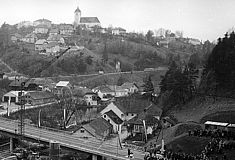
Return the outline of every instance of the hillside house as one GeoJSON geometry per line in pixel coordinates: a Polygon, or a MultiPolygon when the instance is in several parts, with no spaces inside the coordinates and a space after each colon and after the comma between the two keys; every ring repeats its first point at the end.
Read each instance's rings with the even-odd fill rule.
{"type": "Polygon", "coordinates": [[[115,92],[112,90],[106,85],[102,85],[102,86],[95,87],[95,88],[91,90],[95,93],[97,93],[97,94],[101,99],[101,100],[105,101],[110,99],[111,98],[115,96],[115,92]]]}
{"type": "Polygon", "coordinates": [[[137,93],[138,91],[138,87],[135,83],[131,82],[126,82],[120,86],[123,87],[121,88],[127,89],[129,94],[137,93]]]}
{"type": "Polygon", "coordinates": [[[111,85],[101,85],[103,86],[99,86],[91,90],[94,92],[98,94],[98,96],[102,99],[100,100],[106,101],[112,98],[113,97],[121,97],[128,96],[129,94],[128,89],[126,88],[121,87],[123,86],[111,85]]]}
{"type": "Polygon", "coordinates": [[[60,34],[64,36],[71,36],[73,34],[74,30],[73,26],[69,24],[60,24],[58,27],[59,31],[59,35],[60,34]]]}
{"type": "Polygon", "coordinates": [[[59,43],[55,42],[49,42],[46,46],[46,53],[51,53],[49,54],[54,55],[58,52],[60,52],[60,48],[59,43]]]}
{"type": "Polygon", "coordinates": [[[126,34],[126,30],[120,27],[112,29],[112,34],[117,35],[122,35],[126,34]]]}
{"type": "Polygon", "coordinates": [[[33,23],[29,21],[24,21],[17,23],[17,29],[19,29],[23,27],[27,28],[28,27],[33,26],[33,23]]]}
{"type": "Polygon", "coordinates": [[[102,116],[102,117],[110,123],[113,127],[113,131],[114,133],[118,133],[120,134],[122,130],[122,126],[124,123],[124,121],[120,118],[111,110],[108,110],[110,111],[104,113],[102,116]]]}
{"type": "Polygon", "coordinates": [[[20,102],[20,99],[23,93],[24,96],[27,92],[23,91],[22,92],[21,94],[21,91],[11,91],[3,95],[2,99],[2,103],[3,102],[10,104],[11,102],[16,103],[20,102]]]}
{"type": "Polygon", "coordinates": [[[40,24],[36,26],[34,32],[34,33],[39,34],[47,34],[49,30],[49,27],[47,25],[43,24],[40,24]]]}
{"type": "Polygon", "coordinates": [[[191,38],[188,40],[188,44],[189,43],[193,45],[200,45],[201,44],[200,40],[191,38]]]}
{"type": "Polygon", "coordinates": [[[98,95],[96,93],[92,92],[89,92],[85,93],[84,97],[85,103],[86,101],[86,104],[90,106],[91,105],[98,105],[99,100],[100,102],[100,97],[98,97],[98,95]]]}
{"type": "Polygon", "coordinates": [[[65,43],[64,39],[61,35],[57,34],[58,35],[51,35],[47,38],[47,42],[50,43],[51,42],[55,42],[60,44],[64,44],[65,43]]]}
{"type": "Polygon", "coordinates": [[[77,130],[74,134],[81,138],[96,138],[102,140],[107,137],[109,136],[112,131],[112,125],[107,121],[101,117],[93,120],[89,123],[82,126],[81,127],[81,128],[77,130]]]}
{"type": "Polygon", "coordinates": [[[37,37],[35,33],[32,33],[28,34],[24,37],[22,39],[23,42],[30,43],[35,43],[37,41],[37,37]]]}
{"type": "Polygon", "coordinates": [[[48,27],[46,28],[51,28],[51,21],[43,18],[44,19],[39,19],[33,22],[33,26],[44,25],[48,27]]]}
{"type": "Polygon", "coordinates": [[[145,107],[143,111],[138,114],[138,115],[126,122],[128,130],[128,134],[130,134],[134,136],[137,134],[145,134],[145,128],[146,130],[146,134],[153,134],[153,132],[158,126],[160,122],[160,118],[162,113],[162,109],[153,104],[148,105],[150,106],[145,107]],[[146,128],[143,127],[145,126],[146,128]]]}
{"type": "Polygon", "coordinates": [[[34,106],[35,105],[40,105],[49,103],[53,103],[57,101],[56,100],[54,96],[51,92],[45,91],[30,91],[25,94],[25,99],[26,103],[30,104],[34,106]]]}
{"type": "Polygon", "coordinates": [[[50,28],[49,35],[50,36],[51,36],[59,34],[59,29],[57,28],[52,28],[51,30],[50,28]]]}
{"type": "Polygon", "coordinates": [[[23,36],[17,33],[16,33],[12,35],[11,36],[11,41],[14,43],[21,41],[22,37],[23,36]]]}
{"type": "Polygon", "coordinates": [[[40,39],[36,41],[35,44],[35,50],[41,51],[45,50],[48,43],[45,39],[40,39]]]}
{"type": "Polygon", "coordinates": [[[69,81],[59,81],[56,85],[56,87],[54,91],[54,93],[58,96],[60,96],[64,94],[64,93],[68,94],[66,93],[71,94],[72,94],[71,88],[72,89],[73,88],[69,81]]]}

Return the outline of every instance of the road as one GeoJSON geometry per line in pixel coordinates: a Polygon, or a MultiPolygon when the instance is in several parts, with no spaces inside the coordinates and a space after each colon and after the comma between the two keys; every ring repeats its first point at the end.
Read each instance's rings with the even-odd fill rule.
{"type": "MultiPolygon", "coordinates": [[[[108,143],[95,139],[86,139],[80,138],[75,135],[70,133],[57,130],[54,131],[42,128],[34,127],[36,126],[26,124],[25,127],[25,137],[27,137],[47,142],[53,141],[57,141],[59,143],[63,146],[74,149],[98,155],[101,155],[105,157],[109,157],[111,158],[123,160],[127,160],[127,148],[123,148],[123,149],[119,148],[117,144],[108,143]]],[[[0,118],[0,130],[15,134],[15,129],[19,128],[18,127],[18,123],[15,121],[9,120],[4,118],[0,118]]],[[[133,159],[138,160],[143,160],[144,158],[144,152],[132,150],[134,157],[133,159]]]]}

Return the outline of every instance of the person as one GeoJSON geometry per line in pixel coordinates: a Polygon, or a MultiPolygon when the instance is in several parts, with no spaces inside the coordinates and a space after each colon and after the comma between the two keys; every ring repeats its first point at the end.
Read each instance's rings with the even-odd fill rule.
{"type": "Polygon", "coordinates": [[[128,158],[130,158],[130,156],[131,152],[129,148],[128,149],[128,158]]]}

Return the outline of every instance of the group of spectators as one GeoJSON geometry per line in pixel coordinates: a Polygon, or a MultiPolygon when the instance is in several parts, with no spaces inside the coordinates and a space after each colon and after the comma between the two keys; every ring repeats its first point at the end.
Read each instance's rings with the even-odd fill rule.
{"type": "Polygon", "coordinates": [[[201,153],[196,155],[183,153],[184,152],[177,152],[177,153],[170,150],[166,150],[163,154],[158,153],[155,149],[146,154],[144,160],[229,160],[225,154],[224,155],[224,151],[229,150],[235,149],[235,137],[232,132],[224,130],[217,129],[215,130],[208,130],[210,129],[202,130],[196,129],[192,131],[190,130],[188,131],[188,135],[191,136],[206,137],[211,138],[209,142],[202,151],[201,153]]]}
{"type": "Polygon", "coordinates": [[[230,131],[223,130],[219,129],[212,130],[208,129],[202,130],[196,129],[192,131],[190,130],[188,131],[188,135],[191,136],[207,137],[216,138],[220,138],[228,140],[235,140],[235,135],[230,131]]]}

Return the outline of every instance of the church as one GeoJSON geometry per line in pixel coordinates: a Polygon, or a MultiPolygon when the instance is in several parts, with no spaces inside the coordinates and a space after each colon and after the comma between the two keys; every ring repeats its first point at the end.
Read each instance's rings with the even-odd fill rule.
{"type": "Polygon", "coordinates": [[[81,17],[81,11],[78,6],[74,13],[74,28],[75,28],[80,25],[82,26],[86,26],[87,28],[91,28],[95,26],[101,26],[99,19],[96,17],[81,17]]]}

